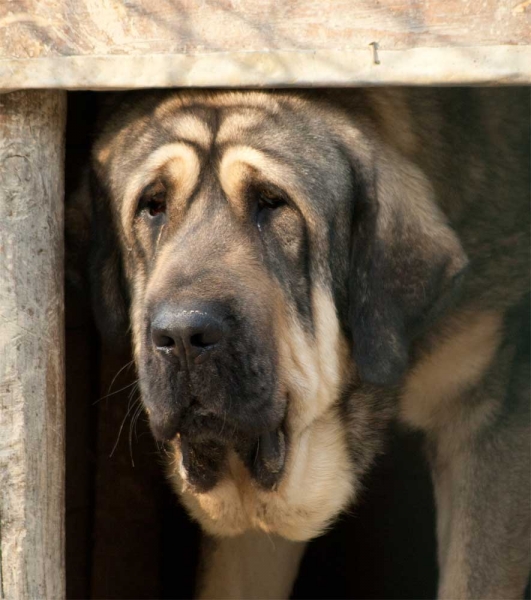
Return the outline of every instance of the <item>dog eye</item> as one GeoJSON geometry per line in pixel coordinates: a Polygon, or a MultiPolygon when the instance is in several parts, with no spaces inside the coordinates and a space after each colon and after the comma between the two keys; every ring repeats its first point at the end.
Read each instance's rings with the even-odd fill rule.
{"type": "Polygon", "coordinates": [[[154,196],[149,199],[146,203],[146,209],[151,217],[154,217],[162,213],[166,213],[166,199],[165,194],[160,193],[154,196]]]}
{"type": "Polygon", "coordinates": [[[272,189],[265,188],[258,191],[257,198],[257,203],[258,211],[266,209],[273,210],[278,208],[287,204],[286,198],[280,190],[272,189]]]}
{"type": "Polygon", "coordinates": [[[145,189],[142,194],[138,206],[138,214],[143,213],[149,215],[149,217],[153,218],[166,213],[167,204],[166,197],[166,190],[162,184],[154,184],[145,189]]]}

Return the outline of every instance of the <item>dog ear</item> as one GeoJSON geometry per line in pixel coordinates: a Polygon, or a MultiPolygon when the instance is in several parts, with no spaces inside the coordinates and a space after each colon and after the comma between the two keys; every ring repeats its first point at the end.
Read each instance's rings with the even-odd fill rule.
{"type": "Polygon", "coordinates": [[[409,362],[410,346],[413,340],[454,298],[467,263],[466,256],[457,237],[434,202],[432,189],[426,177],[417,167],[393,151],[382,152],[378,161],[362,179],[356,201],[352,236],[349,290],[349,321],[353,342],[353,355],[361,380],[380,385],[391,385],[398,382],[409,362]]]}
{"type": "Polygon", "coordinates": [[[128,310],[129,302],[123,264],[123,258],[120,249],[119,236],[107,192],[94,171],[92,169],[89,176],[90,193],[92,206],[91,225],[91,234],[89,260],[89,272],[92,302],[96,321],[101,334],[105,338],[116,340],[126,338],[128,327],[128,310]]]}

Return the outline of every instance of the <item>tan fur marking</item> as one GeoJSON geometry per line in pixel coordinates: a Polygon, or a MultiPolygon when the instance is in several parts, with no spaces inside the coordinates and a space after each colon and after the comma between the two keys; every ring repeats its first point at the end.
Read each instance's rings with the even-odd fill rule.
{"type": "Polygon", "coordinates": [[[100,165],[104,165],[108,160],[110,156],[112,147],[111,143],[105,145],[99,144],[95,150],[95,156],[96,160],[100,165]]]}
{"type": "Polygon", "coordinates": [[[240,536],[218,539],[213,543],[214,547],[208,555],[208,568],[199,591],[199,600],[216,599],[221,598],[239,600],[243,599],[250,600],[254,599],[258,600],[288,598],[294,581],[305,544],[289,541],[283,538],[258,532],[248,532],[240,536]]]}
{"type": "Polygon", "coordinates": [[[301,431],[326,411],[335,403],[341,384],[346,380],[349,359],[347,344],[340,331],[335,306],[329,292],[318,287],[313,294],[312,301],[315,320],[315,339],[310,339],[293,315],[278,318],[280,324],[277,335],[282,368],[282,376],[290,393],[290,399],[292,406],[291,425],[297,432],[301,431]]]}
{"type": "Polygon", "coordinates": [[[230,198],[237,199],[241,196],[245,183],[251,178],[256,178],[256,172],[266,181],[278,186],[292,196],[297,197],[298,193],[294,173],[284,164],[280,164],[265,154],[249,146],[233,146],[226,151],[222,159],[219,171],[221,184],[225,192],[230,198]]]}
{"type": "Polygon", "coordinates": [[[179,117],[172,126],[172,129],[182,138],[190,142],[198,145],[205,149],[209,147],[213,138],[212,132],[204,121],[198,117],[188,114],[179,117]]]}
{"type": "Polygon", "coordinates": [[[125,190],[122,214],[122,222],[126,236],[130,235],[132,221],[136,210],[136,199],[141,190],[153,180],[162,168],[167,168],[170,176],[175,179],[181,196],[186,197],[191,193],[198,179],[200,168],[199,160],[194,150],[189,146],[183,143],[173,143],[162,146],[152,153],[139,170],[131,179],[125,190]]]}
{"type": "Polygon", "coordinates": [[[246,108],[230,114],[222,121],[216,140],[218,144],[234,143],[240,135],[259,124],[264,117],[263,110],[250,109],[246,108]]]}
{"type": "Polygon", "coordinates": [[[436,428],[444,418],[444,423],[455,418],[455,412],[452,407],[462,391],[478,382],[494,358],[501,337],[502,317],[499,313],[491,311],[474,314],[460,315],[458,332],[446,339],[416,365],[406,381],[402,395],[401,406],[401,418],[411,425],[425,429],[436,428]]]}

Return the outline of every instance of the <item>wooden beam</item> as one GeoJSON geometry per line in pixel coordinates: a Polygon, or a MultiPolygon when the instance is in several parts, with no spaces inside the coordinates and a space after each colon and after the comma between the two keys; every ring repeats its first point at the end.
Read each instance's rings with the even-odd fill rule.
{"type": "Polygon", "coordinates": [[[11,64],[10,76],[0,77],[0,88],[25,88],[31,85],[36,88],[111,90],[145,88],[188,87],[290,87],[405,85],[526,85],[531,83],[531,46],[472,47],[468,48],[426,48],[395,51],[378,50],[375,63],[373,46],[360,50],[295,52],[271,51],[248,53],[225,53],[202,55],[166,55],[45,58],[11,64]]]}
{"type": "Polygon", "coordinates": [[[64,598],[64,477],[63,226],[63,170],[66,103],[65,93],[31,91],[0,95],[0,598],[64,598]]]}
{"type": "Polygon", "coordinates": [[[12,0],[0,4],[0,89],[34,88],[103,89],[185,86],[317,86],[390,85],[531,84],[531,2],[527,0],[432,0],[423,3],[406,0],[289,0],[130,0],[126,3],[103,0],[12,0]]]}

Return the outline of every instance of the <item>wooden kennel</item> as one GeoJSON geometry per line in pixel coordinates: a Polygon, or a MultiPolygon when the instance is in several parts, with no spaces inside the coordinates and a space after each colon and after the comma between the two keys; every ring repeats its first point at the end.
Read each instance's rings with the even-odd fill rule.
{"type": "Polygon", "coordinates": [[[531,81],[531,0],[409,0],[288,0],[1,0],[0,13],[0,598],[65,598],[64,504],[65,424],[64,396],[63,239],[64,139],[68,90],[108,90],[161,87],[273,87],[409,85],[529,85],[531,81]]]}

